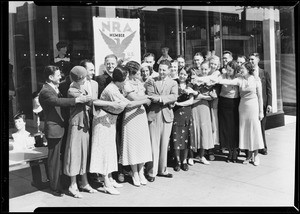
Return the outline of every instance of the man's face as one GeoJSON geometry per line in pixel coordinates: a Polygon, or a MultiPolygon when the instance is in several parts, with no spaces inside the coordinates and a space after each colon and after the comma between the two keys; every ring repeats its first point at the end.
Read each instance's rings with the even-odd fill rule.
{"type": "Polygon", "coordinates": [[[151,56],[147,56],[149,57],[145,57],[144,60],[146,63],[150,64],[150,67],[151,65],[153,69],[153,67],[155,62],[153,57],[151,56]]]}
{"type": "Polygon", "coordinates": [[[93,77],[95,73],[95,68],[93,64],[94,63],[88,62],[86,64],[87,75],[87,79],[89,80],[93,79],[93,77]]]}
{"type": "Polygon", "coordinates": [[[209,64],[208,63],[204,63],[201,67],[201,72],[203,76],[207,76],[210,71],[209,64]]]}
{"type": "Polygon", "coordinates": [[[180,71],[183,67],[184,69],[185,64],[185,60],[184,59],[180,57],[181,58],[177,58],[178,64],[178,68],[180,71]]]}
{"type": "Polygon", "coordinates": [[[49,78],[54,85],[58,85],[60,82],[61,77],[62,79],[61,72],[60,70],[56,70],[54,74],[49,76],[49,78]]]}
{"type": "Polygon", "coordinates": [[[227,53],[223,55],[223,66],[226,66],[229,61],[232,61],[232,56],[229,54],[227,53]]]}
{"type": "Polygon", "coordinates": [[[251,55],[253,56],[250,56],[249,60],[250,62],[254,67],[258,65],[259,59],[258,57],[251,55]]]}
{"type": "Polygon", "coordinates": [[[168,54],[168,49],[166,48],[162,48],[161,51],[163,56],[167,56],[168,54]]]}
{"type": "Polygon", "coordinates": [[[22,118],[21,118],[14,120],[15,126],[17,130],[21,130],[25,128],[26,124],[22,118]]]}
{"type": "Polygon", "coordinates": [[[113,71],[117,65],[117,60],[113,57],[109,58],[108,57],[105,61],[105,65],[104,63],[107,72],[111,74],[113,73],[113,71]]]}
{"type": "Polygon", "coordinates": [[[202,56],[198,55],[196,56],[194,56],[194,62],[197,67],[200,68],[201,64],[204,60],[204,58],[202,56]]]}
{"type": "Polygon", "coordinates": [[[170,71],[170,68],[169,70],[168,65],[159,65],[159,67],[158,71],[161,78],[164,79],[169,75],[170,71]]]}
{"type": "Polygon", "coordinates": [[[237,63],[240,67],[245,61],[245,58],[243,57],[238,57],[237,59],[237,63]]]}

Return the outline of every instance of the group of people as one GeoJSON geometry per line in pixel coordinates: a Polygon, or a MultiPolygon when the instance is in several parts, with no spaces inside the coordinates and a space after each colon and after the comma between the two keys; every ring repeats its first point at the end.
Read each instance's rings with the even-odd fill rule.
{"type": "Polygon", "coordinates": [[[61,82],[61,70],[56,66],[50,65],[45,67],[44,72],[46,82],[39,93],[39,101],[44,111],[45,121],[44,131],[48,144],[48,173],[51,189],[55,195],[62,195],[61,172],[70,177],[69,193],[76,198],[82,198],[80,191],[97,192],[89,183],[91,177],[104,182],[102,190],[110,194],[121,194],[117,189],[121,186],[123,167],[130,167],[129,172],[134,186],[146,185],[148,181],[154,182],[156,176],[170,178],[174,177],[167,169],[168,155],[172,154],[174,161],[174,171],[187,170],[197,160],[207,166],[214,157],[215,144],[228,151],[227,161],[237,162],[238,150],[245,150],[246,158],[243,163],[253,162],[256,166],[260,164],[258,153],[267,154],[267,149],[264,133],[266,114],[271,111],[272,98],[269,72],[263,70],[258,67],[259,57],[257,53],[251,54],[248,59],[243,55],[234,60],[230,51],[223,53],[223,68],[220,67],[220,58],[215,55],[204,55],[195,53],[192,66],[186,66],[184,57],[179,55],[175,61],[169,57],[162,58],[159,62],[157,72],[154,68],[155,56],[151,53],[145,53],[141,64],[134,61],[120,62],[114,54],[107,55],[104,60],[105,69],[102,75],[94,77],[95,69],[92,61],[84,60],[72,68],[65,81],[61,82]],[[113,172],[119,172],[118,182],[114,179],[113,172]],[[81,176],[81,185],[77,184],[76,175],[81,176]],[[207,152],[209,161],[204,156],[207,152]]]}

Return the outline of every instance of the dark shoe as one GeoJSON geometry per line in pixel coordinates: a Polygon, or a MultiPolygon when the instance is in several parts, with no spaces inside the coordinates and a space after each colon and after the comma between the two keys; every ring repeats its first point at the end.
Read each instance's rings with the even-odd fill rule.
{"type": "Polygon", "coordinates": [[[55,196],[59,197],[63,197],[65,195],[62,191],[58,190],[52,190],[51,188],[51,193],[55,196]]]}
{"type": "Polygon", "coordinates": [[[189,168],[187,163],[183,163],[182,168],[183,171],[188,171],[189,168]]]}
{"type": "Polygon", "coordinates": [[[268,153],[267,154],[267,149],[263,149],[259,150],[259,153],[263,155],[267,155],[268,153]]]}
{"type": "Polygon", "coordinates": [[[150,175],[146,176],[146,179],[150,182],[154,182],[155,181],[155,177],[149,176],[150,175]]]}
{"type": "Polygon", "coordinates": [[[174,168],[174,171],[178,172],[179,170],[180,172],[181,164],[180,162],[179,162],[177,162],[174,168]]]}
{"type": "Polygon", "coordinates": [[[168,174],[158,174],[159,178],[160,177],[172,178],[174,176],[170,173],[166,173],[168,174]]]}

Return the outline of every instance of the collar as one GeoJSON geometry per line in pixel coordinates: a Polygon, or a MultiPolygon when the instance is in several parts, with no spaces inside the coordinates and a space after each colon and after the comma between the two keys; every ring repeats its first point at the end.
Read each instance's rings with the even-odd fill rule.
{"type": "Polygon", "coordinates": [[[59,91],[58,86],[55,85],[51,82],[45,82],[48,84],[58,93],[59,93],[59,91]]]}

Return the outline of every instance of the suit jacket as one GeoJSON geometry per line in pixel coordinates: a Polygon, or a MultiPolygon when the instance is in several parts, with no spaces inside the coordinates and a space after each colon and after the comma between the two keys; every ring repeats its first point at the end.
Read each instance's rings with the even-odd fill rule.
{"type": "Polygon", "coordinates": [[[46,83],[41,90],[39,96],[39,101],[43,109],[45,118],[45,124],[44,131],[47,138],[62,138],[64,134],[64,120],[61,114],[61,107],[74,106],[75,104],[75,98],[61,98],[56,92],[50,85],[46,83]]]}
{"type": "MultiPolygon", "coordinates": [[[[92,80],[90,81],[91,85],[92,93],[92,98],[93,100],[98,99],[99,95],[98,91],[99,89],[98,83],[96,81],[92,80]]],[[[92,115],[95,115],[97,110],[100,107],[92,105],[92,115]]]]}
{"type": "Polygon", "coordinates": [[[259,76],[261,80],[262,86],[263,105],[264,107],[265,109],[268,105],[272,106],[272,97],[271,80],[270,73],[260,68],[259,69],[259,76]]]}
{"type": "Polygon", "coordinates": [[[112,77],[105,71],[104,74],[100,75],[95,77],[95,79],[98,84],[98,99],[99,99],[102,92],[108,84],[112,81],[112,77]]]}
{"type": "MultiPolygon", "coordinates": [[[[86,104],[80,103],[78,103],[78,104],[72,107],[70,107],[70,116],[69,125],[78,126],[82,127],[89,128],[89,118],[88,111],[86,107],[86,104]]],[[[69,89],[68,92],[68,97],[70,98],[74,98],[78,97],[82,94],[86,95],[85,91],[81,90],[80,87],[77,86],[79,85],[71,84],[69,89]]]]}
{"type": "Polygon", "coordinates": [[[149,80],[146,84],[146,92],[149,96],[156,95],[160,96],[162,102],[156,103],[151,103],[148,109],[148,115],[147,113],[148,121],[155,121],[157,117],[157,112],[162,111],[165,122],[173,122],[174,116],[173,111],[170,105],[168,104],[171,104],[177,101],[178,93],[178,86],[177,82],[168,77],[166,78],[163,87],[162,85],[162,81],[159,77],[154,78],[149,80]]]}

